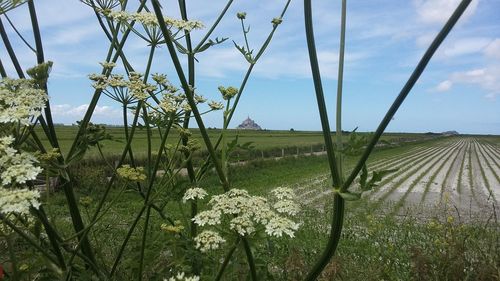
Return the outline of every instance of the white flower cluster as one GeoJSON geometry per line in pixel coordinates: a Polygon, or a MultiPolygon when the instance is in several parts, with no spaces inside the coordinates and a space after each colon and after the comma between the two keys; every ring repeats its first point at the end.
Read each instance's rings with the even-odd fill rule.
{"type": "MultiPolygon", "coordinates": [[[[142,24],[146,27],[158,27],[158,21],[156,16],[154,13],[150,12],[131,13],[124,11],[113,11],[108,14],[109,18],[119,22],[123,22],[136,21],[142,24]]],[[[205,27],[202,22],[195,20],[191,20],[185,21],[180,19],[176,19],[164,16],[165,24],[170,28],[175,28],[179,30],[190,31],[196,29],[201,29],[205,27]]]]}
{"type": "Polygon", "coordinates": [[[198,187],[187,189],[182,199],[185,204],[188,200],[202,199],[209,194],[203,189],[198,187]]]}
{"type": "Polygon", "coordinates": [[[34,156],[26,152],[19,152],[10,146],[13,142],[14,138],[10,136],[0,137],[0,165],[1,185],[3,186],[15,184],[25,184],[29,180],[34,180],[38,174],[42,171],[42,168],[34,166],[39,161],[34,156]]]}
{"type": "MultiPolygon", "coordinates": [[[[282,237],[284,233],[290,237],[294,237],[294,232],[298,230],[299,224],[294,222],[284,215],[296,215],[300,210],[300,206],[291,200],[294,198],[293,190],[281,187],[272,191],[272,194],[279,200],[274,205],[270,204],[265,197],[252,196],[245,190],[233,189],[223,194],[213,196],[209,203],[212,208],[199,213],[192,219],[198,226],[214,226],[219,225],[226,221],[229,221],[229,228],[241,236],[246,236],[256,232],[259,227],[264,230],[268,235],[276,237],[282,237]]],[[[203,243],[212,241],[205,238],[200,238],[201,233],[195,240],[197,243],[197,247],[203,251],[210,249],[216,249],[215,246],[221,244],[211,243],[208,247],[203,243]]],[[[210,237],[220,237],[219,234],[213,231],[209,231],[210,237]]],[[[215,240],[220,242],[220,238],[215,240]]]]}
{"type": "Polygon", "coordinates": [[[194,276],[188,277],[184,272],[180,272],[174,277],[170,277],[169,279],[165,279],[162,281],[199,281],[200,279],[200,277],[198,276],[194,276]]]}
{"type": "Polygon", "coordinates": [[[221,237],[218,232],[207,230],[202,232],[194,239],[194,240],[196,244],[196,248],[200,249],[201,252],[206,252],[210,250],[215,250],[219,248],[221,244],[225,243],[227,241],[221,237]]]}
{"type": "Polygon", "coordinates": [[[29,215],[29,209],[31,206],[38,209],[40,205],[39,199],[40,195],[39,191],[35,190],[23,189],[6,189],[0,187],[0,213],[7,215],[11,213],[15,213],[25,215],[29,215]]]}
{"type": "Polygon", "coordinates": [[[22,79],[15,79],[5,78],[0,81],[0,123],[15,123],[19,122],[23,125],[29,125],[31,117],[36,118],[41,114],[41,110],[43,109],[48,98],[44,90],[34,88],[34,84],[32,80],[22,79]]]}

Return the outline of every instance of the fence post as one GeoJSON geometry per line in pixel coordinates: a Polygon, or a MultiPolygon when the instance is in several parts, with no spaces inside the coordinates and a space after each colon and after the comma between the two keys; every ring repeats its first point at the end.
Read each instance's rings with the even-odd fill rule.
{"type": "Polygon", "coordinates": [[[286,149],[282,148],[282,157],[286,156],[285,155],[285,150],[286,149]]]}

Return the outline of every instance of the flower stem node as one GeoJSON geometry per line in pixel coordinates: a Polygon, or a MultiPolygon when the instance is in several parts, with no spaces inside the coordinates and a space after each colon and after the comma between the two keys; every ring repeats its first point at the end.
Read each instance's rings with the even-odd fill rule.
{"type": "Polygon", "coordinates": [[[237,14],[237,18],[241,20],[244,20],[246,17],[246,12],[238,12],[237,14]]]}
{"type": "Polygon", "coordinates": [[[282,23],[283,19],[281,18],[273,18],[271,22],[273,25],[278,25],[282,23]]]}

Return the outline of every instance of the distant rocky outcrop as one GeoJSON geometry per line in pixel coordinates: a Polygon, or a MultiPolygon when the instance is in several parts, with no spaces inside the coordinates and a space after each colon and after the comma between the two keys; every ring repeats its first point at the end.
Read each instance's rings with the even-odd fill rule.
{"type": "Polygon", "coordinates": [[[237,126],[237,129],[250,130],[262,130],[262,128],[253,120],[249,117],[246,118],[241,124],[237,126]]]}
{"type": "Polygon", "coordinates": [[[458,135],[460,134],[456,131],[446,131],[441,134],[443,135],[458,135]]]}

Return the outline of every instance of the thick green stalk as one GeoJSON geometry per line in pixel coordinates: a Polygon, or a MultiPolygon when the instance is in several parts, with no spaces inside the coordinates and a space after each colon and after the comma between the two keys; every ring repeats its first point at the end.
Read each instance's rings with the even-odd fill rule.
{"type": "Polygon", "coordinates": [[[305,0],[304,2],[305,22],[306,36],[309,54],[311,68],[314,84],[317,102],[322,126],[323,136],[327,153],[330,170],[333,182],[333,186],[337,188],[340,187],[339,174],[332,140],[327,111],[322,85],[321,78],[315,45],[313,26],[312,21],[311,0],[305,0]]]}
{"type": "Polygon", "coordinates": [[[255,264],[253,256],[250,245],[247,239],[243,239],[244,250],[245,250],[246,255],[250,271],[251,280],[255,281],[257,280],[257,276],[255,264]]]}
{"type": "Polygon", "coordinates": [[[222,277],[225,270],[234,253],[237,248],[238,245],[241,240],[240,237],[238,237],[235,243],[226,255],[222,263],[216,276],[214,280],[217,281],[219,281],[222,277]]]}
{"type": "Polygon", "coordinates": [[[222,182],[223,188],[226,192],[229,190],[228,182],[224,175],[218,158],[212,143],[209,137],[194,98],[194,95],[188,83],[176,52],[176,49],[173,43],[168,29],[165,23],[158,0],[151,0],[152,4],[159,23],[160,28],[164,37],[169,53],[182,86],[186,94],[188,102],[197,123],[204,142],[214,164],[217,173],[222,182]]]}
{"type": "Polygon", "coordinates": [[[144,205],[139,212],[136,217],[129,229],[129,230],[119,250],[115,259],[111,270],[108,277],[111,280],[119,264],[122,257],[127,244],[131,237],[138,223],[141,218],[143,213],[146,209],[148,205],[144,205]]]}
{"type": "MultiPolygon", "coordinates": [[[[195,53],[193,49],[190,33],[191,32],[185,31],[185,35],[186,47],[188,52],[187,56],[188,70],[188,82],[191,87],[195,88],[195,53]]],[[[186,167],[191,185],[196,185],[197,181],[196,175],[193,164],[191,154],[189,151],[184,151],[184,157],[186,161],[186,167]]],[[[182,20],[188,21],[186,2],[185,0],[178,0],[182,20]]],[[[201,261],[196,255],[191,266],[194,274],[199,275],[201,271],[201,261]]],[[[190,205],[191,209],[190,216],[192,220],[198,213],[198,205],[197,200],[193,200],[190,205]]],[[[191,220],[190,225],[190,235],[192,239],[197,236],[198,232],[197,224],[191,220]]],[[[186,112],[184,116],[183,125],[183,129],[189,129],[190,113],[186,112]]],[[[188,142],[188,136],[181,136],[182,145],[187,146],[188,142]]],[[[211,27],[214,29],[218,22],[211,27]]],[[[211,32],[210,30],[207,34],[208,36],[211,32]]]]}
{"type": "MultiPolygon", "coordinates": [[[[43,48],[40,31],[37,18],[36,11],[33,0],[29,0],[28,5],[33,32],[35,42],[37,61],[38,64],[41,64],[45,62],[43,48]]],[[[47,123],[50,134],[50,138],[51,144],[54,148],[59,148],[58,140],[53,122],[49,100],[47,100],[44,110],[45,114],[45,118],[47,123]]],[[[43,90],[48,94],[47,83],[46,80],[42,86],[43,90]]]]}
{"type": "Polygon", "coordinates": [[[21,237],[29,244],[35,248],[46,258],[55,265],[59,262],[45,249],[41,246],[40,247],[39,243],[27,235],[24,231],[20,229],[14,224],[4,217],[4,215],[0,214],[0,220],[8,226],[21,237]]]}
{"type": "MultiPolygon", "coordinates": [[[[370,155],[375,145],[388,124],[422,73],[434,53],[463,13],[467,7],[471,0],[463,0],[440,32],[431,44],[393,104],[380,124],[371,141],[357,165],[340,189],[341,192],[345,191],[350,186],[370,155]]],[[[343,221],[344,209],[344,201],[337,192],[334,198],[334,212],[332,220],[332,227],[329,241],[322,256],[314,266],[305,279],[309,281],[316,280],[319,275],[335,253],[336,248],[340,239],[343,221]]],[[[314,38],[312,30],[311,0],[304,0],[305,10],[306,33],[311,58],[311,47],[314,48],[314,38]]],[[[311,59],[311,63],[313,70],[313,78],[314,76],[314,69],[318,67],[314,65],[313,59],[311,59]]]]}
{"type": "Polygon", "coordinates": [[[142,238],[141,245],[140,255],[139,264],[138,280],[141,281],[142,279],[144,263],[144,252],[145,252],[147,236],[149,224],[151,209],[150,205],[147,209],[142,238]]]}
{"type": "Polygon", "coordinates": [[[58,239],[60,237],[50,223],[43,208],[43,206],[40,206],[38,210],[34,209],[32,209],[32,213],[36,215],[43,225],[50,243],[58,261],[58,265],[60,266],[62,270],[66,270],[66,266],[65,262],[64,257],[59,246],[58,239]]]}
{"type": "Polygon", "coordinates": [[[339,152],[337,162],[339,172],[340,182],[343,183],[343,158],[342,151],[343,147],[342,140],[342,101],[343,79],[344,64],[345,42],[346,18],[346,0],[342,0],[342,10],[341,21],[340,38],[339,61],[338,76],[337,93],[336,116],[336,139],[337,149],[339,152]]]}
{"type": "Polygon", "coordinates": [[[0,58],[0,75],[2,78],[6,78],[7,76],[6,71],[0,58]]]}
{"type": "Polygon", "coordinates": [[[17,73],[20,78],[25,78],[25,76],[15,53],[10,42],[3,24],[1,18],[0,19],[0,35],[3,41],[8,54],[12,62],[17,73]]]}
{"type": "Polygon", "coordinates": [[[428,48],[417,65],[413,72],[382,120],[374,134],[371,140],[360,159],[348,178],[344,183],[341,190],[345,191],[352,183],[369,157],[380,137],[400,106],[406,98],[424,70],[432,57],[438,48],[447,36],[468,6],[472,0],[462,0],[461,2],[428,48]]]}

